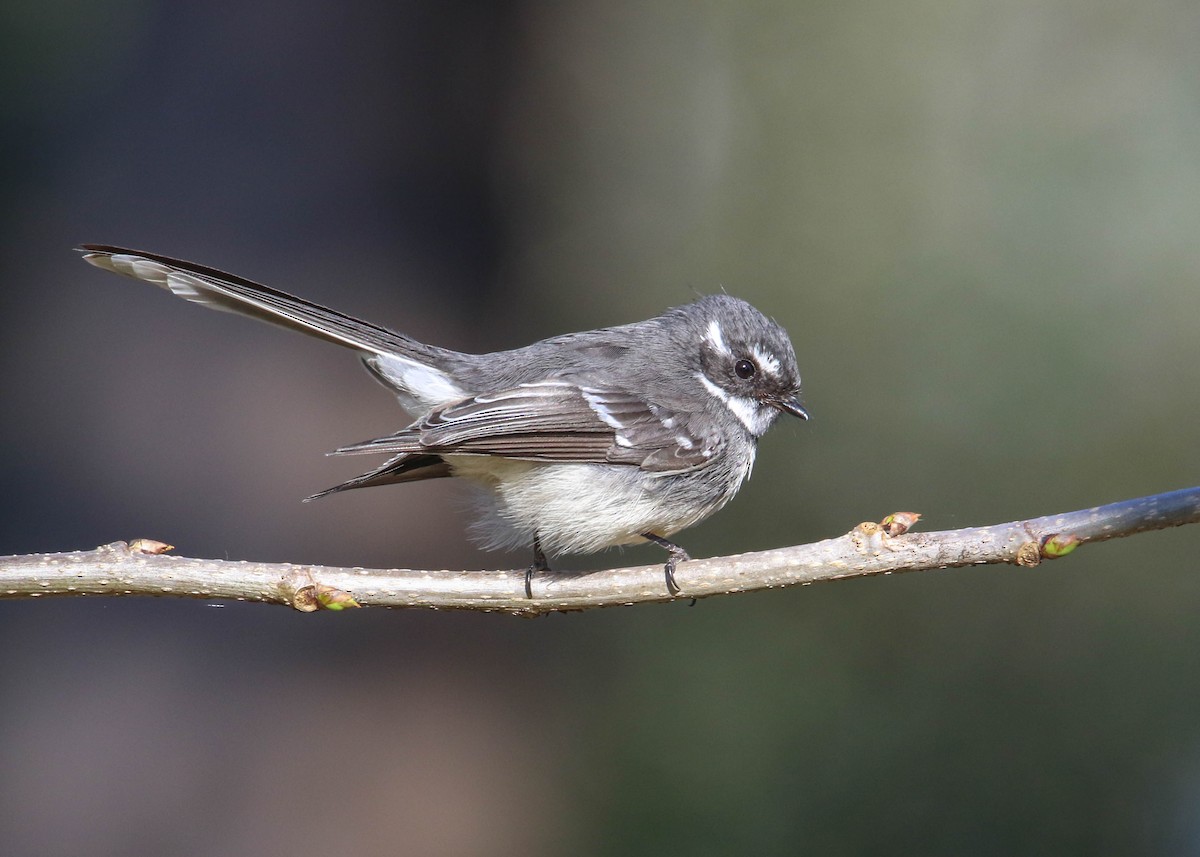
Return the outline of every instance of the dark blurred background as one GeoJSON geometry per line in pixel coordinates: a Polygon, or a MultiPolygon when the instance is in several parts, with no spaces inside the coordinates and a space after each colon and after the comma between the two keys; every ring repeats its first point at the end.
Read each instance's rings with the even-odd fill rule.
{"type": "MultiPolygon", "coordinates": [[[[0,10],[0,392],[0,554],[69,550],[142,535],[172,542],[183,555],[374,566],[513,568],[526,556],[481,554],[464,540],[463,494],[451,483],[376,489],[303,505],[298,499],[358,472],[325,450],[400,427],[401,412],[346,351],[211,311],[84,266],[70,248],[80,242],[119,243],[218,266],[448,346],[487,351],[575,329],[632,321],[721,288],[750,300],[793,333],[813,422],[784,424],[763,443],[754,477],[731,507],[680,539],[697,556],[761,549],[833,536],[899,508],[922,511],[926,529],[957,528],[1077,508],[1200,483],[1200,7],[1191,0],[559,3],[10,0],[0,10]]],[[[453,854],[1200,854],[1200,533],[1187,528],[1087,548],[1036,570],[997,567],[916,574],[706,601],[523,620],[500,616],[368,611],[312,616],[256,605],[93,599],[0,603],[0,851],[6,855],[453,854]]],[[[570,561],[576,569],[660,558],[642,548],[570,561]]]]}

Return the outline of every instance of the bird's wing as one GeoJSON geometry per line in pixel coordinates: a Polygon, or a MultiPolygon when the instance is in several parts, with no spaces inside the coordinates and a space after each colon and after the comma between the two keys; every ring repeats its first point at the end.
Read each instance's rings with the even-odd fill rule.
{"type": "Polygon", "coordinates": [[[627,391],[554,380],[519,385],[499,392],[482,394],[438,408],[400,433],[340,448],[333,454],[389,453],[395,455],[486,455],[533,461],[623,464],[654,472],[679,472],[707,464],[718,451],[719,439],[697,435],[683,415],[627,391]]]}

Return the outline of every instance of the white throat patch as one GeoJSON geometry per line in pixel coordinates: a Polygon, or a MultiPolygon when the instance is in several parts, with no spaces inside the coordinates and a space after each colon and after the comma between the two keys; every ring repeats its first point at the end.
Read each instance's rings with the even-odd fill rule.
{"type": "Polygon", "coordinates": [[[755,438],[761,437],[769,429],[775,418],[775,411],[770,407],[762,404],[750,398],[732,395],[715,384],[700,371],[694,374],[709,394],[722,401],[755,438]]]}

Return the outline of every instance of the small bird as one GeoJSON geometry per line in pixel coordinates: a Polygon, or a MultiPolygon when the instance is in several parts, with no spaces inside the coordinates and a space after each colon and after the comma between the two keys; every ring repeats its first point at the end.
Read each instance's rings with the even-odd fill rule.
{"type": "Polygon", "coordinates": [[[757,442],[783,412],[806,420],[793,346],[784,330],[745,301],[723,294],[704,297],[641,322],[557,336],[517,349],[486,354],[469,354],[433,346],[231,274],[178,259],[106,245],[82,245],[83,259],[97,267],[152,283],[194,303],[263,320],[353,349],[374,377],[393,392],[414,421],[394,434],[341,447],[331,455],[386,454],[383,465],[306,499],[315,499],[345,490],[451,476],[465,478],[482,488],[475,531],[487,549],[532,545],[534,559],[525,576],[525,595],[532,597],[532,574],[549,569],[547,555],[587,553],[618,545],[654,542],[670,553],[664,569],[668,592],[678,594],[675,566],[691,557],[667,537],[708,517],[731,500],[753,468],[757,442]]]}

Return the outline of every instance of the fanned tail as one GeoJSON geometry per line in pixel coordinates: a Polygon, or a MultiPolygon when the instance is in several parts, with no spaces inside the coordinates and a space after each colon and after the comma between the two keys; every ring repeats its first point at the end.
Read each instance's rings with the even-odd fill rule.
{"type": "Polygon", "coordinates": [[[404,335],[336,311],[262,284],[213,268],[161,255],[107,245],[88,244],[80,247],[84,260],[97,267],[157,285],[191,302],[214,309],[243,315],[291,329],[371,355],[403,355],[434,362],[437,350],[404,335]]]}

